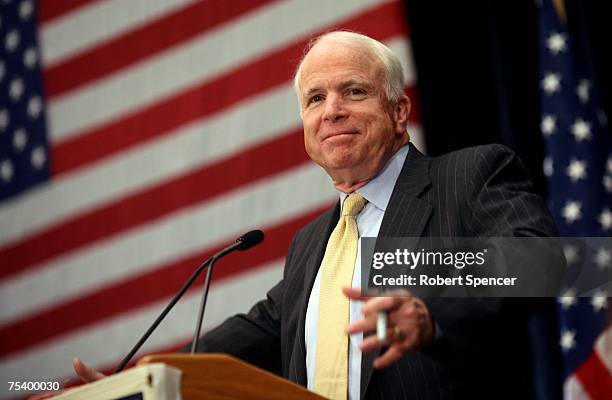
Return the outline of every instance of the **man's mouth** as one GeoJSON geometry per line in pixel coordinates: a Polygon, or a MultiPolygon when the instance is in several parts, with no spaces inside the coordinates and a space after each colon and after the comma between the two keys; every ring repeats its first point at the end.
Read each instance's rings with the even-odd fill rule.
{"type": "Polygon", "coordinates": [[[338,138],[355,135],[357,132],[353,130],[343,130],[339,131],[336,131],[324,134],[323,139],[323,141],[333,138],[338,138]]]}

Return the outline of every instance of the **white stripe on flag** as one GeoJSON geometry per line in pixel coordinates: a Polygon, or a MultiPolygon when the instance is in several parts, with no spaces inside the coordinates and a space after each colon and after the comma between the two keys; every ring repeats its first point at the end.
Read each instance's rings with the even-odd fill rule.
{"type": "MultiPolygon", "coordinates": [[[[612,375],[612,326],[608,326],[608,328],[603,331],[598,338],[595,343],[594,350],[602,362],[606,367],[610,375],[612,375]]],[[[612,306],[610,298],[608,298],[608,305],[612,306]]]]}
{"type": "Polygon", "coordinates": [[[413,62],[411,41],[402,35],[401,37],[395,38],[386,42],[385,43],[399,59],[402,65],[404,71],[405,85],[408,86],[412,86],[416,84],[416,69],[413,62]]]}
{"type": "Polygon", "coordinates": [[[564,383],[563,388],[564,395],[563,398],[567,400],[586,400],[591,398],[585,391],[582,385],[575,375],[571,375],[564,383]]]}
{"type": "Polygon", "coordinates": [[[415,145],[418,150],[426,154],[426,150],[424,137],[422,129],[420,125],[409,124],[407,129],[410,135],[410,142],[415,145]]]}
{"type": "Polygon", "coordinates": [[[130,0],[128,5],[125,0],[106,0],[97,2],[86,7],[79,8],[74,11],[42,25],[39,35],[43,49],[43,61],[46,66],[51,66],[58,63],[75,54],[111,39],[163,15],[174,11],[198,0],[130,0]]]}

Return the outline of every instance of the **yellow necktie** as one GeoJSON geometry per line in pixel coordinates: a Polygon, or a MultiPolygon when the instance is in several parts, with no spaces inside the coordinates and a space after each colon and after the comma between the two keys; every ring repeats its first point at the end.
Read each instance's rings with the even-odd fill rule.
{"type": "Polygon", "coordinates": [[[315,370],[315,392],[325,397],[333,399],[346,399],[348,388],[348,337],[344,330],[349,323],[349,301],[340,289],[345,286],[351,286],[357,251],[358,238],[359,236],[356,218],[368,201],[356,192],[345,198],[340,219],[329,239],[321,267],[322,269],[318,318],[315,370]]]}

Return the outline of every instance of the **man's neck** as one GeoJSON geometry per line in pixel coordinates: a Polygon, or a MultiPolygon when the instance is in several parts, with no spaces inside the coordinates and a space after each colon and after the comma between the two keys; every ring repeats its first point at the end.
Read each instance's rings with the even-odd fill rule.
{"type": "MultiPolygon", "coordinates": [[[[392,158],[397,154],[399,150],[408,145],[408,142],[393,151],[393,152],[383,159],[385,160],[379,164],[377,168],[368,168],[369,170],[373,169],[376,171],[366,178],[359,180],[350,179],[346,179],[339,181],[334,180],[333,184],[337,190],[347,194],[353,193],[355,191],[364,186],[374,179],[381,173],[392,158]]],[[[342,174],[338,174],[337,176],[342,176],[342,174]]],[[[353,174],[345,174],[349,176],[353,174]]]]}
{"type": "Polygon", "coordinates": [[[364,186],[370,181],[371,181],[371,178],[365,180],[353,183],[351,183],[343,182],[338,184],[334,182],[334,185],[336,189],[347,194],[349,194],[364,186]]]}

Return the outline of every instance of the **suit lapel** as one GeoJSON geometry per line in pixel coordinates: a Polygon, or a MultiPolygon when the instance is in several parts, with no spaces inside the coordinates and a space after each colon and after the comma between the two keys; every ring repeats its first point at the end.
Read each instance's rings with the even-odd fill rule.
{"type": "Polygon", "coordinates": [[[340,210],[339,201],[335,208],[324,214],[317,222],[313,230],[314,234],[308,239],[309,243],[306,247],[308,254],[304,264],[305,271],[304,278],[304,287],[300,307],[301,307],[297,332],[302,337],[295,341],[300,347],[294,350],[294,355],[292,362],[297,367],[292,369],[297,375],[292,380],[304,386],[307,386],[306,361],[306,350],[304,337],[306,313],[310,295],[316,276],[324,255],[328,239],[336,224],[339,217],[340,210]]]}
{"type": "MultiPolygon", "coordinates": [[[[422,154],[412,144],[397,181],[383,218],[378,237],[417,237],[421,236],[429,220],[432,210],[432,206],[420,198],[430,185],[429,170],[429,159],[422,154]]],[[[362,353],[361,394],[361,398],[364,398],[373,370],[373,361],[379,355],[380,351],[362,353]]],[[[376,243],[375,250],[380,246],[376,243]]]]}
{"type": "Polygon", "coordinates": [[[431,205],[420,198],[424,191],[430,186],[429,169],[429,159],[419,152],[412,144],[397,181],[385,213],[378,236],[382,237],[403,236],[420,236],[429,218],[431,210],[431,205]]]}

